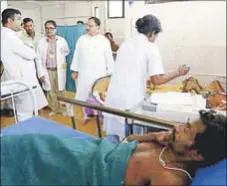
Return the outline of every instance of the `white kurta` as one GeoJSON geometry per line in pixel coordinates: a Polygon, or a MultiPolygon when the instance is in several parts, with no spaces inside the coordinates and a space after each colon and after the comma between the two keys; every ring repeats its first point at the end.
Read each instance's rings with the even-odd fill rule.
{"type": "MultiPolygon", "coordinates": [[[[1,59],[3,63],[4,69],[4,76],[5,80],[14,80],[23,81],[32,87],[35,86],[37,87],[35,93],[37,101],[37,105],[38,109],[44,108],[48,104],[44,94],[38,82],[36,75],[35,63],[34,61],[37,57],[35,50],[25,45],[15,32],[7,28],[3,27],[1,31],[1,59]]],[[[15,100],[19,119],[20,120],[26,119],[32,115],[33,107],[32,101],[28,95],[24,95],[15,100]]]]}
{"type": "MultiPolygon", "coordinates": [[[[138,36],[132,39],[128,40],[123,43],[118,51],[117,56],[116,63],[114,67],[114,71],[111,78],[108,89],[106,99],[105,105],[112,108],[124,110],[129,110],[133,108],[143,100],[145,95],[146,89],[146,82],[148,77],[164,73],[162,61],[159,51],[157,47],[154,43],[149,42],[147,38],[143,34],[139,34],[138,36]]],[[[124,124],[124,119],[122,118],[106,115],[104,119],[104,128],[109,136],[114,134],[119,135],[121,140],[125,135],[124,124]]]]}
{"type": "Polygon", "coordinates": [[[100,35],[95,36],[91,36],[87,34],[85,34],[78,39],[75,50],[74,55],[71,66],[71,70],[77,72],[78,72],[78,83],[76,89],[76,99],[83,101],[86,101],[88,97],[91,90],[93,84],[98,78],[111,74],[113,70],[114,61],[113,58],[110,43],[104,36],[100,35]]]}
{"type": "MultiPolygon", "coordinates": [[[[66,84],[66,70],[67,68],[66,57],[70,52],[67,42],[63,37],[57,36],[56,37],[56,43],[57,49],[56,47],[57,63],[57,67],[58,83],[58,87],[59,91],[65,90],[66,84]]],[[[39,40],[37,48],[37,53],[39,58],[41,62],[41,68],[39,65],[38,68],[42,69],[37,72],[39,72],[45,76],[45,80],[42,84],[44,90],[49,91],[51,90],[51,85],[47,69],[46,68],[47,53],[48,45],[47,38],[45,37],[39,40]]]]}

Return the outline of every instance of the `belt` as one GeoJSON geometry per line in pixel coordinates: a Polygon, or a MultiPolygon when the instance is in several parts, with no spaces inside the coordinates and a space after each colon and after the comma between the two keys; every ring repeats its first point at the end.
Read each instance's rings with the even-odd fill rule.
{"type": "Polygon", "coordinates": [[[53,71],[57,70],[57,68],[47,68],[47,70],[53,71]]]}

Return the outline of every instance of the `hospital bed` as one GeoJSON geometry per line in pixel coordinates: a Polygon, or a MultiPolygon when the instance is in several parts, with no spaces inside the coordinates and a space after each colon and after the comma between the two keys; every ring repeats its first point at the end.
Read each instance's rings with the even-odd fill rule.
{"type": "Polygon", "coordinates": [[[38,116],[38,111],[36,102],[36,98],[33,89],[37,88],[35,87],[37,86],[31,87],[24,82],[22,81],[8,80],[10,81],[5,81],[1,82],[0,100],[2,102],[6,100],[7,100],[11,99],[13,108],[14,116],[16,124],[17,122],[17,118],[15,104],[15,97],[21,96],[23,94],[29,93],[31,96],[33,107],[34,115],[37,116],[38,116]]]}
{"type": "MultiPolygon", "coordinates": [[[[185,92],[184,88],[195,87],[195,85],[201,86],[196,78],[194,78],[190,75],[183,78],[187,83],[183,82],[174,86],[175,85],[170,85],[159,86],[151,91],[148,87],[145,98],[135,105],[128,111],[131,112],[158,118],[168,118],[168,121],[172,121],[180,123],[186,123],[190,119],[194,119],[198,114],[198,110],[205,109],[209,108],[208,99],[202,94],[194,94],[190,92],[185,92]],[[156,99],[153,101],[149,98],[154,98],[156,95],[156,99]],[[189,84],[191,86],[185,86],[189,84]],[[153,102],[156,104],[150,104],[153,102]],[[160,98],[157,100],[158,96],[160,98]]],[[[107,90],[110,78],[110,76],[105,76],[100,78],[95,81],[90,92],[90,96],[87,103],[91,103],[99,105],[104,105],[105,94],[107,90]],[[100,96],[101,93],[102,99],[100,96]]],[[[156,123],[141,123],[140,121],[132,120],[125,119],[126,123],[131,125],[131,132],[133,132],[132,127],[133,124],[145,126],[144,127],[145,130],[147,125],[151,128],[160,130],[164,130],[169,129],[163,126],[156,125],[156,123]]],[[[220,93],[221,92],[225,91],[219,81],[216,80],[211,82],[206,88],[202,87],[204,92],[214,90],[220,93]]],[[[90,114],[95,114],[97,118],[103,118],[102,112],[98,112],[86,107],[85,113],[90,114]]],[[[99,127],[99,119],[97,119],[97,124],[99,127]]]]}
{"type": "MultiPolygon", "coordinates": [[[[17,124],[6,127],[1,130],[1,135],[18,135],[31,133],[50,134],[54,135],[71,137],[73,138],[91,140],[96,139],[96,137],[80,132],[69,127],[63,126],[53,121],[42,118],[38,116],[37,116],[24,121],[17,124]]],[[[196,175],[194,179],[191,184],[191,186],[195,186],[204,185],[204,186],[211,185],[226,185],[226,158],[225,160],[220,162],[214,166],[201,169],[196,172],[196,175]]]]}

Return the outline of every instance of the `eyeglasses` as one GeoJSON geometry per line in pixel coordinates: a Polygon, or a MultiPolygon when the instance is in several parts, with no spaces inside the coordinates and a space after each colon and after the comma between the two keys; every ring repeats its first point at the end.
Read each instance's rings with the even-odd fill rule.
{"type": "Polygon", "coordinates": [[[44,29],[49,30],[55,30],[55,27],[47,27],[44,29]]]}

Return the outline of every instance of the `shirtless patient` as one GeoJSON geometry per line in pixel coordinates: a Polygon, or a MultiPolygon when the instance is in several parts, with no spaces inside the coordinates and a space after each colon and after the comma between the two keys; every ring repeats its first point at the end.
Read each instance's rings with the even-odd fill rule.
{"type": "Polygon", "coordinates": [[[226,158],[226,116],[218,114],[213,111],[200,111],[200,118],[196,121],[192,121],[185,125],[180,125],[176,127],[170,132],[151,133],[143,136],[136,136],[132,135],[127,138],[127,141],[131,141],[136,140],[140,141],[130,159],[125,179],[125,185],[144,185],[149,183],[151,185],[189,185],[191,180],[190,175],[193,179],[194,172],[199,168],[208,166],[216,163],[226,158]],[[172,168],[172,167],[184,170],[188,172],[188,174],[182,171],[176,170],[167,170],[164,166],[172,168]],[[162,165],[161,161],[165,162],[165,166],[162,165]]]}
{"type": "Polygon", "coordinates": [[[81,185],[158,185],[189,185],[192,178],[195,172],[198,168],[214,164],[226,158],[226,116],[218,114],[213,111],[200,111],[198,120],[182,125],[177,126],[171,131],[166,132],[152,133],[142,136],[136,136],[132,135],[126,138],[129,143],[112,144],[106,139],[99,139],[90,141],[86,140],[76,140],[72,138],[65,139],[62,137],[39,135],[29,135],[9,137],[3,136],[1,142],[1,183],[4,185],[81,185]]]}

